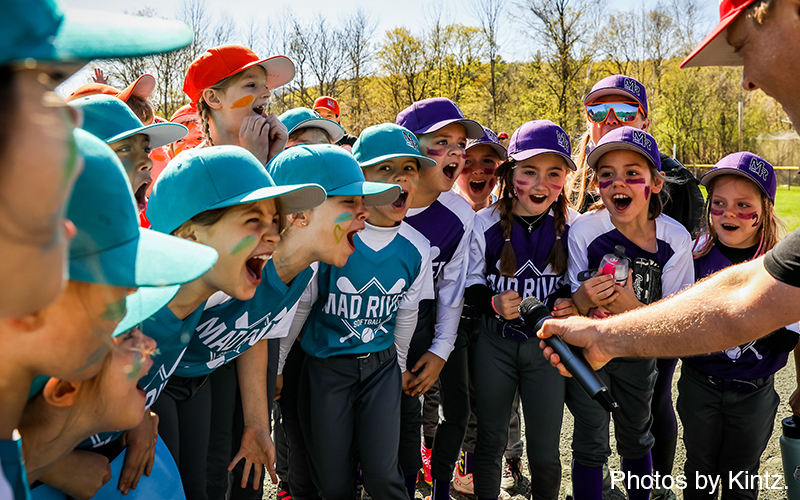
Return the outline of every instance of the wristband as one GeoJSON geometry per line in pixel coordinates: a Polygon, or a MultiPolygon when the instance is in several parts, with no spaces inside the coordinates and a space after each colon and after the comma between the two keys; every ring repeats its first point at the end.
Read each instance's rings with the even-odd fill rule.
{"type": "Polygon", "coordinates": [[[497,314],[501,316],[503,315],[497,310],[495,305],[494,300],[499,294],[492,297],[491,302],[492,307],[496,314],[497,314]]]}

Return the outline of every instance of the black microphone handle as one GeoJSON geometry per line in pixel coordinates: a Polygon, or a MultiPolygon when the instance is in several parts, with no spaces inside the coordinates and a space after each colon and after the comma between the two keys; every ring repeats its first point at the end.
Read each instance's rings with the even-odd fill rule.
{"type": "MultiPolygon", "coordinates": [[[[580,351],[574,352],[559,336],[553,336],[543,339],[546,345],[550,347],[559,355],[561,362],[579,383],[589,396],[600,403],[607,411],[611,412],[615,410],[619,407],[617,403],[610,394],[605,384],[590,366],[580,351]]],[[[537,325],[539,330],[542,325],[537,325]]]]}

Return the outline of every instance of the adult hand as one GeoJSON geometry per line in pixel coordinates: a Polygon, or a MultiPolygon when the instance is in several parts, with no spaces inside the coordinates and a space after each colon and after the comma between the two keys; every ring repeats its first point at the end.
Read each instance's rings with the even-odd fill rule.
{"type": "Polygon", "coordinates": [[[555,318],[559,318],[563,319],[568,317],[577,315],[579,314],[573,300],[569,298],[560,298],[555,301],[553,310],[551,311],[551,315],[555,318]]]}
{"type": "Polygon", "coordinates": [[[152,471],[158,434],[158,415],[146,409],[144,418],[141,424],[135,428],[124,432],[122,439],[127,449],[118,484],[118,490],[127,496],[130,489],[136,489],[140,478],[143,474],[149,477],[152,471]]]}
{"type": "MultiPolygon", "coordinates": [[[[596,326],[603,323],[581,317],[572,317],[561,320],[547,320],[537,334],[541,339],[556,335],[560,336],[564,342],[582,349],[583,355],[595,371],[612,359],[605,351],[600,344],[601,333],[596,326]]],[[[565,376],[572,376],[560,361],[560,357],[541,340],[540,346],[543,350],[544,357],[565,376]]]]}
{"type": "Polygon", "coordinates": [[[492,303],[495,310],[497,312],[504,318],[508,320],[514,319],[519,317],[519,304],[521,303],[521,299],[517,292],[513,290],[508,290],[496,295],[492,299],[492,303]]]}
{"type": "Polygon", "coordinates": [[[436,381],[446,361],[428,350],[422,355],[414,366],[410,371],[415,375],[414,380],[410,382],[405,394],[412,396],[418,396],[427,392],[436,381]]]}
{"type": "Polygon", "coordinates": [[[599,269],[596,275],[583,282],[580,286],[573,294],[572,298],[577,308],[582,314],[586,314],[590,308],[600,306],[604,306],[614,301],[617,297],[617,291],[614,286],[615,285],[614,276],[609,274],[603,275],[599,269]]]}
{"type": "Polygon", "coordinates": [[[95,496],[98,490],[111,479],[111,469],[108,459],[104,456],[97,453],[85,450],[74,450],[65,457],[53,464],[40,478],[43,483],[56,489],[77,500],[87,500],[95,496]]]}
{"type": "Polygon", "coordinates": [[[245,426],[239,450],[227,469],[232,470],[238,462],[244,459],[245,463],[242,476],[241,487],[246,488],[251,469],[253,469],[254,474],[253,485],[253,489],[257,490],[261,482],[262,469],[265,465],[273,484],[278,484],[278,479],[275,470],[275,447],[270,436],[269,428],[257,429],[249,426],[245,426]]]}

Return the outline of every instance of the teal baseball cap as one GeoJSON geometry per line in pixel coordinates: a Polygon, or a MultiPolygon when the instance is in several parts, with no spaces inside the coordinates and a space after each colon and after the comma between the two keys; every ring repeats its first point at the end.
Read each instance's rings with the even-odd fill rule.
{"type": "Polygon", "coordinates": [[[195,216],[207,210],[234,206],[279,197],[284,213],[296,213],[311,209],[323,203],[326,197],[326,191],[318,184],[300,183],[289,185],[277,185],[253,154],[241,147],[226,145],[191,149],[183,152],[174,158],[161,173],[155,183],[147,206],[147,215],[153,229],[165,233],[170,233],[195,216]]]}
{"type": "Polygon", "coordinates": [[[352,151],[353,156],[362,168],[384,162],[391,159],[408,157],[417,159],[421,167],[431,167],[437,165],[436,161],[422,155],[415,134],[403,127],[389,122],[371,126],[363,130],[354,144],[352,151]]]}
{"type": "Polygon", "coordinates": [[[69,105],[83,112],[83,121],[82,128],[96,136],[107,143],[111,143],[122,140],[137,134],[146,134],[149,138],[151,148],[158,148],[172,143],[188,135],[188,130],[185,126],[170,122],[153,124],[145,126],[127,105],[125,102],[113,96],[101,94],[97,94],[70,101],[69,105]]]}
{"type": "Polygon", "coordinates": [[[278,184],[288,184],[302,180],[316,183],[322,186],[329,196],[362,196],[365,206],[383,206],[394,202],[401,193],[400,185],[370,182],[366,181],[358,163],[352,155],[340,147],[332,145],[299,145],[287,149],[275,156],[267,165],[267,169],[278,184]]]}
{"type": "Polygon", "coordinates": [[[69,254],[69,280],[124,287],[163,286],[181,284],[196,279],[210,269],[217,260],[217,253],[213,248],[141,228],[132,190],[122,165],[112,149],[99,139],[84,130],[76,129],[74,133],[79,150],[84,158],[84,170],[76,182],[67,210],[67,217],[76,225],[77,233],[70,243],[69,254]]]}
{"type": "Polygon", "coordinates": [[[133,328],[138,326],[156,313],[170,302],[175,296],[180,289],[180,285],[171,285],[173,286],[153,287],[141,287],[134,293],[126,297],[126,315],[117,326],[113,333],[114,337],[126,332],[133,328]]]}
{"type": "Polygon", "coordinates": [[[325,130],[334,144],[344,137],[344,131],[339,124],[331,120],[323,118],[320,114],[313,110],[303,107],[299,107],[286,111],[277,118],[287,127],[289,135],[298,129],[307,128],[319,128],[325,130]]]}
{"type": "Polygon", "coordinates": [[[29,61],[78,62],[99,59],[144,56],[179,49],[191,43],[194,38],[194,31],[183,22],[80,9],[63,8],[54,0],[10,0],[3,3],[3,15],[0,19],[0,64],[16,61],[29,61]]]}

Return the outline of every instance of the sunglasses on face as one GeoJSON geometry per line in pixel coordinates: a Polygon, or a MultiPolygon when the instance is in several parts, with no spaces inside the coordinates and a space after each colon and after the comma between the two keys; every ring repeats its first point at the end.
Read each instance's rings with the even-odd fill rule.
{"type": "Polygon", "coordinates": [[[586,105],[587,119],[594,123],[601,123],[607,120],[611,112],[613,112],[618,121],[626,123],[632,122],[636,119],[637,115],[640,111],[644,114],[640,104],[629,102],[604,102],[600,103],[595,103],[586,105]]]}

